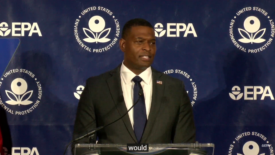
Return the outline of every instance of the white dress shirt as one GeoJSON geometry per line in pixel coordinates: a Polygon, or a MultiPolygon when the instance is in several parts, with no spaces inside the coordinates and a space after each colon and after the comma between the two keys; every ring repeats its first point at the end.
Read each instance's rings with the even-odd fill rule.
{"type": "MultiPolygon", "coordinates": [[[[121,84],[122,89],[125,103],[126,105],[127,110],[131,108],[135,101],[133,101],[133,94],[134,82],[131,80],[137,75],[130,70],[122,63],[120,72],[121,84]]],[[[151,106],[152,96],[152,72],[151,67],[148,67],[147,69],[138,75],[140,77],[144,80],[140,82],[143,89],[143,94],[145,99],[145,103],[147,119],[148,119],[149,114],[151,106]]],[[[134,122],[133,109],[130,110],[128,114],[133,128],[134,122]]]]}

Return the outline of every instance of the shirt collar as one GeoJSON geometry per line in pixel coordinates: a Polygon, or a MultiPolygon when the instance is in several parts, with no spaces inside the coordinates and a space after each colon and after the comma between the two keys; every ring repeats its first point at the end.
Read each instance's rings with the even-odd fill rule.
{"type": "MultiPolygon", "coordinates": [[[[122,63],[121,68],[121,75],[124,83],[126,84],[130,84],[132,83],[132,79],[137,75],[135,74],[122,63]]],[[[152,71],[151,66],[149,67],[141,73],[138,76],[142,78],[144,83],[148,85],[149,83],[150,85],[152,75],[152,71]]]]}

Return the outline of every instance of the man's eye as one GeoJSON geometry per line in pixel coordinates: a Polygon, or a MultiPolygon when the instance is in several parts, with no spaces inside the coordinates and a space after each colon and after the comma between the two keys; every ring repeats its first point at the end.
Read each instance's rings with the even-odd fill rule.
{"type": "Polygon", "coordinates": [[[152,42],[149,44],[154,45],[155,45],[155,42],[152,42]]]}

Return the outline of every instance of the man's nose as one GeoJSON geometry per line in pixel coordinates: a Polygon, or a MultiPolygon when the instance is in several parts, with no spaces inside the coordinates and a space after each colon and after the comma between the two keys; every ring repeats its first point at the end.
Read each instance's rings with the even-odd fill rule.
{"type": "Polygon", "coordinates": [[[151,49],[150,43],[146,42],[143,44],[143,50],[150,51],[151,49]]]}

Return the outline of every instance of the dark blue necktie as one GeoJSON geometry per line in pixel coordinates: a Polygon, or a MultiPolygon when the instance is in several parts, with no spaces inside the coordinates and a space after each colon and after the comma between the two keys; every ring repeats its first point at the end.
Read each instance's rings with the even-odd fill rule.
{"type": "Polygon", "coordinates": [[[137,104],[135,105],[134,110],[134,131],[138,142],[140,142],[146,125],[147,119],[146,115],[146,111],[144,95],[139,95],[140,91],[142,88],[140,82],[143,80],[138,76],[137,76],[133,78],[134,83],[135,81],[134,90],[134,98],[133,102],[136,102],[140,96],[140,98],[137,104]]]}

